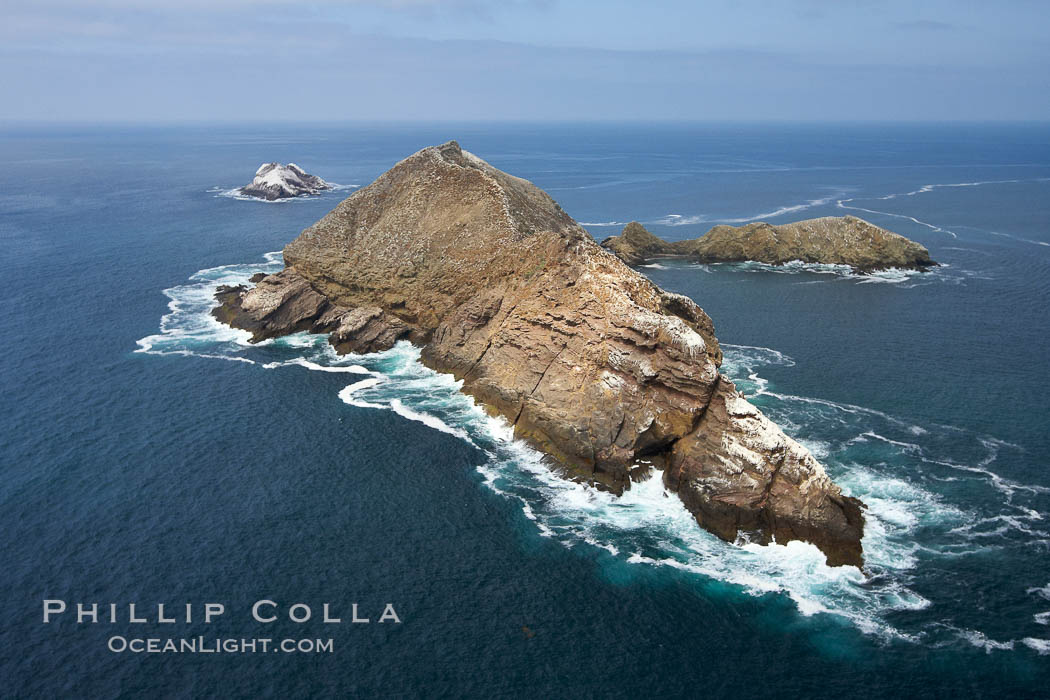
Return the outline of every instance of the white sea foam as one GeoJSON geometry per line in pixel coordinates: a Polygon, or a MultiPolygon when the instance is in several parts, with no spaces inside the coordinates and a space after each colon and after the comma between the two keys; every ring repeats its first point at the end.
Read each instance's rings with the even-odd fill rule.
{"type": "Polygon", "coordinates": [[[1050,654],[1050,640],[1027,637],[1022,639],[1022,641],[1025,645],[1034,650],[1041,656],[1050,654]]]}
{"type": "Polygon", "coordinates": [[[960,637],[974,646],[983,649],[989,653],[995,651],[1012,650],[1015,644],[1014,640],[998,641],[991,639],[986,635],[980,631],[965,629],[959,629],[958,633],[960,637]]]}
{"type": "Polygon", "coordinates": [[[859,276],[858,282],[862,284],[884,283],[885,284],[898,284],[915,280],[916,278],[929,273],[912,269],[889,268],[882,270],[876,271],[859,276]]]}
{"type": "Polygon", "coordinates": [[[316,199],[323,197],[326,193],[341,192],[359,188],[360,184],[339,184],[329,182],[331,188],[312,195],[303,195],[270,200],[263,198],[243,194],[240,187],[229,189],[217,187],[212,188],[206,191],[215,197],[228,198],[243,201],[259,202],[269,204],[275,204],[316,199]]]}
{"type": "Polygon", "coordinates": [[[303,367],[313,371],[318,371],[336,373],[371,374],[373,373],[366,368],[359,365],[322,365],[312,361],[302,358],[294,358],[290,360],[263,364],[263,368],[272,369],[277,367],[294,365],[303,367]]]}
{"type": "Polygon", "coordinates": [[[890,268],[868,273],[859,273],[847,264],[808,263],[798,260],[794,260],[778,265],[752,261],[733,263],[711,263],[707,268],[727,269],[742,272],[786,274],[790,275],[809,274],[826,275],[836,280],[848,280],[861,284],[891,284],[909,288],[935,282],[946,282],[959,283],[958,279],[947,274],[948,266],[940,266],[924,271],[909,269],[890,268]]]}
{"type": "Polygon", "coordinates": [[[752,373],[759,366],[777,365],[790,367],[796,364],[793,358],[775,349],[759,346],[725,343],[721,343],[720,347],[725,351],[733,351],[727,354],[723,362],[722,371],[734,377],[752,373]]]}
{"type": "Polygon", "coordinates": [[[794,260],[777,265],[754,261],[735,263],[713,263],[713,265],[751,272],[772,272],[786,274],[796,274],[806,272],[818,274],[825,274],[843,276],[850,276],[854,274],[851,266],[839,264],[809,263],[798,260],[794,260]]]}
{"type": "Polygon", "coordinates": [[[385,408],[383,405],[361,400],[355,397],[356,393],[373,387],[385,381],[382,376],[368,378],[346,386],[338,394],[338,398],[345,403],[355,406],[365,408],[385,408]]]}
{"type": "Polygon", "coordinates": [[[163,290],[168,299],[168,313],[161,317],[159,333],[137,340],[138,352],[156,354],[219,356],[223,359],[246,362],[253,362],[240,352],[249,347],[250,333],[221,324],[209,312],[215,305],[214,294],[216,286],[246,284],[251,275],[257,272],[277,272],[281,266],[281,252],[272,252],[265,255],[263,264],[225,265],[201,270],[191,276],[189,283],[163,290]]]}
{"type": "MultiPolygon", "coordinates": [[[[720,580],[752,595],[780,595],[792,600],[802,615],[828,614],[847,619],[862,631],[882,637],[919,641],[928,631],[908,625],[906,613],[932,605],[909,584],[925,557],[965,557],[1003,537],[1042,537],[1036,525],[1042,509],[1032,499],[1045,497],[1046,488],[1006,479],[991,469],[1000,451],[1021,448],[987,436],[969,437],[964,431],[905,420],[869,408],[773,391],[760,372],[763,366],[791,367],[795,360],[775,349],[726,343],[723,370],[769,415],[817,455],[846,492],[867,502],[864,574],[852,567],[828,567],[819,549],[802,542],[761,546],[745,542],[729,545],[702,529],[678,498],[664,489],[659,470],[620,497],[559,476],[542,455],[516,439],[508,422],[488,415],[467,396],[453,377],[433,372],[419,363],[419,350],[404,341],[384,353],[340,358],[322,336],[298,334],[260,346],[247,343],[247,334],[216,323],[209,313],[216,284],[244,284],[253,273],[280,270],[280,253],[270,253],[261,264],[223,266],[200,271],[186,284],[164,291],[170,301],[159,332],[139,341],[139,352],[210,357],[255,364],[259,369],[278,370],[287,367],[364,376],[338,391],[338,399],[355,408],[385,410],[469,442],[479,450],[479,473],[487,489],[520,503],[523,517],[540,535],[570,547],[588,547],[621,563],[686,571],[703,580],[720,580]],[[972,479],[994,506],[979,510],[959,507],[929,489],[929,483],[961,478],[972,479]],[[953,440],[969,439],[985,456],[969,464],[938,454],[930,447],[950,429],[953,440]],[[904,466],[852,459],[851,450],[876,446],[904,466]],[[919,482],[921,475],[937,480],[919,482]]],[[[1041,640],[1026,637],[1023,645],[997,641],[959,625],[952,634],[990,650],[1038,647],[1041,640]]],[[[1050,585],[1041,580],[1029,591],[1034,597],[1050,599],[1050,585]]],[[[1036,608],[1032,616],[1050,614],[1036,608]]]]}
{"type": "Polygon", "coordinates": [[[1027,594],[1034,594],[1046,600],[1050,601],[1050,582],[1046,586],[1040,587],[1033,587],[1026,590],[1027,594]]]}
{"type": "Polygon", "coordinates": [[[473,443],[466,431],[452,427],[439,418],[435,416],[409,408],[399,399],[390,399],[390,408],[396,413],[410,420],[417,421],[429,427],[439,431],[459,437],[469,442],[473,443]]]}
{"type": "MultiPolygon", "coordinates": [[[[418,362],[418,350],[402,343],[392,350],[372,357],[385,364],[384,381],[365,380],[352,385],[351,396],[340,395],[358,405],[390,407],[405,417],[454,435],[461,433],[489,456],[478,469],[490,489],[520,501],[526,518],[536,524],[539,534],[571,547],[583,542],[626,561],[648,566],[671,567],[730,583],[753,595],[784,594],[806,615],[825,613],[845,616],[867,632],[894,637],[906,636],[881,619],[886,612],[921,609],[930,603],[897,579],[866,588],[864,574],[849,567],[827,567],[823,555],[814,546],[799,542],[768,546],[727,544],[702,529],[677,497],[665,491],[659,471],[619,497],[561,477],[550,469],[543,456],[516,440],[507,422],[488,416],[458,389],[458,383],[423,368],[418,362]]],[[[869,554],[869,566],[892,570],[914,566],[910,551],[889,545],[884,556],[869,554]]],[[[772,349],[752,348],[756,353],[786,365],[792,360],[772,349]]],[[[875,518],[881,512],[882,502],[875,503],[875,518]]]]}
{"type": "Polygon", "coordinates": [[[709,220],[703,215],[691,215],[669,214],[647,223],[660,225],[673,226],[691,225],[701,223],[709,220]]]}

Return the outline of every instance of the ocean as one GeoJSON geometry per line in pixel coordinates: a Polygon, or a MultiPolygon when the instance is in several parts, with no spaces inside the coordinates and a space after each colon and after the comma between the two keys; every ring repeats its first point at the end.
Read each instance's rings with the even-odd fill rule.
{"type": "Polygon", "coordinates": [[[392,697],[764,697],[1037,696],[1050,686],[1050,346],[1050,125],[844,125],[390,124],[142,127],[5,127],[0,134],[0,236],[10,256],[0,317],[2,353],[0,672],[5,697],[57,697],[340,695],[392,697]],[[423,367],[407,343],[375,355],[336,357],[321,337],[301,334],[256,345],[208,317],[213,287],[281,268],[280,248],[351,192],[421,147],[449,140],[546,190],[599,240],[635,219],[668,240],[698,237],[714,224],[852,214],[921,242],[941,266],[928,273],[890,271],[864,277],[834,266],[703,265],[662,260],[639,269],[664,288],[692,296],[712,317],[726,356],[723,370],[750,399],[821,460],[835,481],[867,504],[866,575],[850,567],[828,568],[810,545],[733,546],[710,536],[654,478],[618,498],[560,478],[445,377],[423,367]],[[112,637],[331,638],[331,653],[139,653],[109,650],[112,637]],[[72,612],[42,623],[42,600],[178,608],[220,601],[227,611],[216,621],[117,623],[78,624],[72,612]],[[233,196],[263,161],[295,162],[341,187],[319,196],[269,204],[233,196]],[[257,624],[248,611],[261,598],[278,603],[279,620],[257,624]],[[309,604],[315,615],[302,624],[286,618],[292,603],[309,604]],[[389,602],[401,622],[377,621],[389,602]],[[321,622],[324,602],[343,624],[321,622]],[[350,623],[352,603],[370,624],[350,623]]]}

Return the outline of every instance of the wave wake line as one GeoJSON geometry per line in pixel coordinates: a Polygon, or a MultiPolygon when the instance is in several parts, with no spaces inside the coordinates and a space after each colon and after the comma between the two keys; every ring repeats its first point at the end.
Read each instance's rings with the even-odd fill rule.
{"type": "MultiPolygon", "coordinates": [[[[1048,182],[1050,178],[1033,178],[1031,179],[1016,179],[994,180],[952,183],[944,183],[926,184],[917,189],[905,192],[895,193],[874,197],[856,197],[837,200],[835,204],[838,208],[908,220],[937,232],[948,234],[954,238],[958,239],[958,234],[953,230],[924,221],[908,215],[856,206],[848,203],[869,199],[885,201],[906,197],[912,197],[929,193],[942,188],[965,188],[1004,184],[1013,184],[1029,182],[1048,182]]],[[[1032,240],[992,231],[987,231],[992,235],[1002,236],[1037,245],[1050,246],[1050,243],[1032,240]]]]}

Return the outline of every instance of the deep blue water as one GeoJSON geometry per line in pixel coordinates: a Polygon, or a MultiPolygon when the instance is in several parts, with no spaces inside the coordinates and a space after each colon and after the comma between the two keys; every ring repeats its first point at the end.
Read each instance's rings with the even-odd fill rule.
{"type": "Polygon", "coordinates": [[[1050,322],[1050,126],[623,126],[433,125],[425,126],[7,129],[0,136],[0,236],[9,255],[0,314],[2,357],[0,652],[3,695],[45,697],[326,695],[438,696],[763,696],[1038,695],[1050,681],[1050,442],[1048,336],[1050,322]],[[815,452],[838,482],[868,503],[867,578],[850,568],[829,569],[807,545],[740,548],[704,534],[654,480],[617,499],[559,480],[443,378],[422,368],[408,345],[379,355],[337,359],[318,338],[302,335],[254,347],[206,319],[213,285],[280,266],[275,252],[347,193],[270,205],[223,196],[267,160],[293,161],[337,184],[364,185],[407,154],[451,138],[502,169],[536,182],[601,239],[635,218],[666,238],[695,237],[717,222],[855,214],[924,243],[943,267],[923,275],[852,276],[839,270],[664,263],[642,269],[660,285],[691,296],[710,313],[727,352],[725,371],[776,421],[815,452]],[[107,651],[110,636],[333,638],[332,654],[134,654],[107,651]],[[71,613],[42,625],[44,599],[142,605],[223,602],[228,612],[213,624],[76,624],[71,613]],[[345,624],[254,623],[247,609],[260,598],[336,607],[345,624]],[[374,623],[389,601],[403,623],[374,623]],[[353,601],[373,624],[347,625],[353,601]]]}

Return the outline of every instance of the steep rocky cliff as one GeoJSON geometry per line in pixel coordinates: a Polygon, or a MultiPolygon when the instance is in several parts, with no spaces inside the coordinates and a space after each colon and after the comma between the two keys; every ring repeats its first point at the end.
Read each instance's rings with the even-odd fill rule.
{"type": "Polygon", "coordinates": [[[221,288],[215,316],[262,339],[300,330],[331,333],[330,340],[340,352],[381,350],[402,337],[422,346],[424,363],[463,380],[463,390],[514,425],[516,434],[551,456],[567,473],[620,493],[655,466],[704,528],[731,542],[744,535],[758,542],[804,540],[820,546],[832,565],[861,565],[862,503],[842,495],[810,453],[760,414],[718,370],[722,358],[710,318],[691,299],[663,291],[602,248],[546,194],[528,182],[501,172],[451,142],[416,153],[346,200],[284,248],[286,268],[249,288],[221,288]]]}
{"type": "Polygon", "coordinates": [[[853,216],[819,218],[779,225],[757,222],[738,227],[723,225],[715,226],[700,238],[671,242],[656,237],[637,222],[629,223],[620,235],[605,239],[601,244],[629,264],[634,265],[656,257],[681,257],[705,263],[754,261],[777,265],[797,260],[808,263],[836,264],[849,265],[861,273],[891,268],[908,269],[924,269],[937,264],[930,259],[928,250],[919,244],[853,216]]]}

